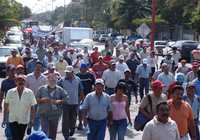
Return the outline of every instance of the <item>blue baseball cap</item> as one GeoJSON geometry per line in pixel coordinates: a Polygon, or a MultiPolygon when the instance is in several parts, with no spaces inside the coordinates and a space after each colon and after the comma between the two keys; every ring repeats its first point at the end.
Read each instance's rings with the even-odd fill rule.
{"type": "Polygon", "coordinates": [[[80,68],[87,68],[88,67],[87,64],[83,63],[80,65],[80,68]]]}

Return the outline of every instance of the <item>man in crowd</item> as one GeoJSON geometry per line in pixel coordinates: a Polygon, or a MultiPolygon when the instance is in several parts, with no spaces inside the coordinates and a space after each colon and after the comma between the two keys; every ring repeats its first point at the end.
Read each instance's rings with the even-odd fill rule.
{"type": "MultiPolygon", "coordinates": [[[[83,86],[84,95],[85,97],[88,93],[92,92],[93,89],[95,84],[95,79],[94,75],[89,72],[88,71],[87,64],[81,64],[80,69],[80,73],[77,74],[77,75],[80,79],[83,86]]],[[[78,129],[82,130],[81,129],[83,128],[82,121],[82,114],[83,113],[79,112],[79,122],[78,129]]],[[[79,101],[82,102],[84,101],[79,101]]]]}
{"type": "Polygon", "coordinates": [[[107,64],[103,62],[103,58],[101,55],[98,59],[98,62],[97,63],[93,65],[92,69],[95,74],[95,77],[98,78],[102,78],[103,73],[108,67],[108,65],[107,64]]]}
{"type": "Polygon", "coordinates": [[[184,59],[181,60],[181,65],[179,66],[178,67],[176,71],[176,73],[183,73],[185,75],[190,71],[189,67],[185,64],[188,62],[184,59]]]}
{"type": "MultiPolygon", "coordinates": [[[[36,97],[36,95],[37,95],[39,87],[45,85],[47,82],[46,75],[45,77],[42,73],[42,66],[43,66],[41,62],[39,61],[37,61],[34,72],[31,73],[27,75],[26,80],[26,84],[27,88],[31,89],[36,97]]],[[[34,123],[34,130],[37,130],[35,131],[39,130],[40,126],[40,123],[39,114],[36,112],[34,123]]],[[[35,108],[37,111],[37,104],[35,108]]]]}
{"type": "Polygon", "coordinates": [[[38,91],[36,96],[38,104],[38,112],[40,116],[41,121],[42,131],[44,131],[48,137],[52,139],[52,140],[56,140],[57,130],[58,125],[62,112],[62,104],[66,103],[68,102],[68,98],[67,94],[64,89],[56,85],[57,81],[57,77],[54,73],[47,75],[48,82],[47,80],[47,85],[41,86],[38,91]]]}
{"type": "MultiPolygon", "coordinates": [[[[0,98],[0,102],[1,112],[2,110],[2,102],[3,100],[6,96],[7,92],[11,89],[16,87],[15,77],[16,71],[16,69],[14,65],[8,65],[6,69],[7,74],[7,78],[2,81],[1,86],[0,98]]],[[[12,137],[10,127],[8,122],[7,122],[4,127],[5,127],[5,135],[7,138],[7,140],[12,140],[12,137]]],[[[8,117],[7,115],[6,117],[8,117]]]]}
{"type": "Polygon", "coordinates": [[[8,57],[6,65],[7,63],[7,65],[11,64],[16,66],[22,64],[20,65],[24,65],[24,62],[22,57],[18,55],[17,56],[18,52],[16,49],[12,49],[11,52],[11,56],[8,57]]]}
{"type": "Polygon", "coordinates": [[[101,55],[99,51],[98,52],[98,47],[95,47],[94,50],[93,54],[92,52],[90,56],[91,62],[93,64],[97,63],[98,61],[99,56],[101,55]]]}
{"type": "Polygon", "coordinates": [[[62,132],[65,139],[66,140],[70,139],[69,138],[69,136],[73,136],[75,132],[75,128],[77,116],[77,112],[79,105],[79,101],[82,100],[83,100],[84,96],[83,91],[83,87],[80,78],[75,75],[72,66],[67,66],[65,72],[66,72],[66,76],[60,81],[58,85],[60,85],[63,89],[67,91],[69,97],[68,104],[64,104],[63,107],[63,114],[62,119],[63,117],[62,124],[62,132]]]}
{"type": "MultiPolygon", "coordinates": [[[[31,60],[27,62],[26,66],[26,70],[27,74],[32,73],[34,71],[36,64],[38,60],[38,59],[37,55],[33,54],[35,55],[32,55],[32,59],[31,60]]],[[[42,62],[41,60],[40,62],[42,62]]]]}
{"type": "Polygon", "coordinates": [[[169,107],[167,103],[168,102],[160,102],[156,107],[156,115],[151,121],[147,123],[144,129],[142,137],[142,140],[180,140],[180,137],[178,129],[176,124],[169,116],[169,107]]]}
{"type": "Polygon", "coordinates": [[[179,85],[175,85],[173,88],[172,93],[172,100],[169,100],[168,104],[170,109],[170,116],[176,123],[178,127],[181,139],[182,140],[196,140],[196,131],[195,124],[191,107],[187,102],[183,101],[184,88],[183,87],[179,85]],[[190,135],[190,139],[189,137],[190,135]]]}
{"type": "Polygon", "coordinates": [[[139,57],[136,52],[132,52],[131,54],[130,52],[130,57],[126,62],[128,66],[131,71],[132,79],[135,79],[136,70],[138,65],[140,64],[140,60],[139,57]]]}
{"type": "Polygon", "coordinates": [[[187,90],[187,94],[183,97],[184,100],[189,103],[192,109],[194,119],[196,128],[196,132],[197,140],[200,140],[199,130],[198,126],[199,122],[199,118],[200,104],[200,98],[195,95],[195,87],[193,83],[188,83],[186,90],[187,90]]]}
{"type": "Polygon", "coordinates": [[[153,93],[148,95],[143,98],[141,103],[139,109],[142,113],[150,119],[154,118],[153,117],[156,113],[156,106],[159,102],[166,101],[167,101],[167,99],[166,95],[162,94],[162,90],[164,85],[163,84],[161,81],[157,80],[153,81],[151,86],[152,88],[153,93]],[[151,99],[151,103],[149,102],[149,98],[151,99]]]}
{"type": "Polygon", "coordinates": [[[15,87],[16,87],[15,79],[16,69],[14,65],[8,65],[6,69],[7,74],[7,78],[2,81],[1,85],[0,100],[0,107],[2,111],[2,102],[4,98],[5,96],[6,98],[7,91],[15,87]]]}
{"type": "Polygon", "coordinates": [[[165,58],[161,61],[161,65],[164,63],[166,63],[168,66],[170,72],[174,73],[176,64],[175,63],[175,62],[172,57],[172,54],[168,53],[166,57],[167,58],[165,58]]]}
{"type": "Polygon", "coordinates": [[[198,70],[197,73],[197,78],[192,81],[194,84],[196,91],[196,95],[199,96],[200,96],[200,70],[198,70]]]}
{"type": "Polygon", "coordinates": [[[197,78],[197,73],[199,69],[199,64],[197,62],[193,62],[192,65],[192,71],[188,72],[186,76],[187,82],[191,82],[195,79],[197,78]]]}
{"type": "Polygon", "coordinates": [[[125,70],[128,69],[128,65],[124,62],[125,60],[124,56],[122,55],[120,55],[119,58],[119,60],[116,64],[116,69],[123,73],[124,73],[125,70]]]}
{"type": "Polygon", "coordinates": [[[5,101],[4,108],[4,113],[3,124],[4,124],[9,121],[9,125],[11,130],[12,138],[15,140],[23,140],[26,128],[29,123],[33,124],[35,111],[33,106],[37,104],[35,97],[33,93],[30,89],[26,88],[25,87],[25,79],[26,79],[24,75],[18,75],[16,78],[16,88],[13,88],[8,91],[5,101]],[[7,118],[7,114],[8,116],[8,120],[6,120],[7,118]]]}
{"type": "Polygon", "coordinates": [[[116,86],[120,79],[124,79],[124,73],[122,73],[118,70],[116,69],[116,65],[115,61],[111,61],[110,64],[109,69],[105,70],[103,73],[102,79],[105,81],[105,85],[106,93],[109,93],[107,94],[112,95],[114,92],[116,86]]]}
{"type": "Polygon", "coordinates": [[[87,138],[89,140],[104,140],[107,123],[110,124],[111,122],[112,115],[111,110],[111,104],[109,95],[103,92],[104,88],[104,83],[103,79],[97,79],[95,83],[95,91],[87,95],[81,108],[83,110],[88,113],[84,113],[89,115],[87,119],[85,114],[85,120],[88,120],[89,130],[89,132],[87,138]]]}
{"type": "Polygon", "coordinates": [[[126,94],[128,98],[129,107],[131,104],[131,96],[134,95],[135,97],[136,105],[138,102],[137,94],[138,96],[137,91],[138,91],[137,89],[137,85],[131,77],[132,77],[131,74],[131,73],[130,69],[127,69],[124,71],[125,79],[122,79],[118,82],[124,82],[126,85],[126,91],[125,95],[126,94]]]}
{"type": "Polygon", "coordinates": [[[148,60],[147,59],[143,59],[143,60],[142,64],[138,65],[137,69],[136,70],[137,77],[139,81],[139,91],[141,100],[142,100],[144,95],[144,91],[145,89],[145,94],[146,96],[149,92],[149,85],[151,72],[151,68],[148,64],[148,60]]]}
{"type": "Polygon", "coordinates": [[[175,81],[175,79],[174,75],[170,72],[169,67],[169,65],[165,63],[163,63],[162,66],[162,70],[163,72],[162,73],[158,75],[158,80],[162,81],[162,82],[164,85],[163,93],[167,94],[167,90],[168,90],[170,84],[174,81],[175,81]]]}

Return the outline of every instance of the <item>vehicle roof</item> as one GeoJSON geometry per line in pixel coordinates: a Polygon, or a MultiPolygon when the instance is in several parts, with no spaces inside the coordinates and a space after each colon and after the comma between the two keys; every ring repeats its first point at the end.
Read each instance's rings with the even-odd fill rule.
{"type": "Polygon", "coordinates": [[[14,46],[10,45],[12,46],[9,45],[7,46],[1,46],[0,49],[4,48],[13,49],[17,49],[17,46],[12,45],[14,46]]]}

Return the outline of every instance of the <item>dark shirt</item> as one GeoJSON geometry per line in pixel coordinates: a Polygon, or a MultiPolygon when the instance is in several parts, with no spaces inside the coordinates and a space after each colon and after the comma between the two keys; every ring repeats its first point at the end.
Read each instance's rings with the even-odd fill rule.
{"type": "Polygon", "coordinates": [[[1,86],[1,90],[4,95],[5,97],[7,92],[7,91],[11,89],[16,87],[16,85],[15,80],[11,79],[10,79],[6,78],[8,79],[3,80],[1,86]]]}
{"type": "Polygon", "coordinates": [[[140,63],[137,59],[131,60],[133,59],[128,59],[126,63],[131,71],[132,75],[134,76],[134,75],[136,71],[137,67],[140,63]]]}
{"type": "Polygon", "coordinates": [[[80,79],[83,86],[83,90],[85,95],[86,95],[91,92],[92,92],[92,87],[95,83],[95,80],[94,75],[88,72],[86,73],[78,73],[77,75],[80,79]]]}

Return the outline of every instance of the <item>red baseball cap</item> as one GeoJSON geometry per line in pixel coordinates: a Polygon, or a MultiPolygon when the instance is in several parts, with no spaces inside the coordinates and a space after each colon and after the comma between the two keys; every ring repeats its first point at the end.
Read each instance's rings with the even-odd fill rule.
{"type": "Polygon", "coordinates": [[[156,80],[152,82],[151,85],[153,88],[160,88],[164,87],[164,85],[160,80],[156,80]]]}

